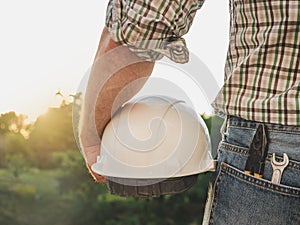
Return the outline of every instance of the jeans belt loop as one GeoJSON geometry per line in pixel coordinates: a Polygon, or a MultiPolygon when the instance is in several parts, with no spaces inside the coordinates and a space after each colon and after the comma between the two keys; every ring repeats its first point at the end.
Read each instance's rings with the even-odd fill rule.
{"type": "Polygon", "coordinates": [[[220,131],[222,138],[223,142],[225,139],[225,133],[227,132],[228,120],[229,116],[226,116],[224,121],[220,129],[220,131]]]}

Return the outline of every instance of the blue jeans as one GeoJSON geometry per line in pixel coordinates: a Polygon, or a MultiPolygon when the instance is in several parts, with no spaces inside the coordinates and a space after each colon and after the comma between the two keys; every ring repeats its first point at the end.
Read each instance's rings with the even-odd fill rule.
{"type": "Polygon", "coordinates": [[[235,117],[228,117],[223,134],[223,138],[218,149],[218,167],[213,179],[208,197],[203,224],[228,225],[251,225],[255,224],[270,225],[300,225],[300,127],[286,126],[271,124],[266,124],[268,132],[268,155],[265,164],[263,178],[258,178],[244,173],[245,165],[248,156],[248,152],[251,142],[259,123],[245,120],[235,117]],[[270,161],[273,152],[282,159],[283,153],[287,153],[289,159],[289,163],[282,175],[282,179],[280,184],[275,184],[271,182],[272,174],[272,167],[270,161]]]}

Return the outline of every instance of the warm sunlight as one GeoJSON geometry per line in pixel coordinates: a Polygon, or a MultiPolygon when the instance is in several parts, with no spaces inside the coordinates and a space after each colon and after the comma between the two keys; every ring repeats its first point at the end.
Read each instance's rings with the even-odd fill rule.
{"type": "MultiPolygon", "coordinates": [[[[5,8],[0,15],[0,22],[2,29],[0,47],[0,58],[1,62],[0,73],[3,81],[0,91],[0,113],[11,111],[28,115],[29,121],[35,120],[38,115],[46,112],[48,107],[59,106],[61,99],[54,94],[59,90],[65,95],[75,94],[82,78],[90,66],[94,57],[103,25],[107,0],[84,2],[86,1],[44,1],[30,0],[28,1],[16,1],[11,1],[5,2],[5,8]]],[[[188,47],[195,54],[207,65],[221,85],[223,77],[223,67],[227,45],[228,27],[224,25],[224,20],[227,16],[226,2],[222,3],[214,0],[207,1],[197,16],[190,32],[186,37],[188,47]],[[217,18],[209,11],[213,11],[219,15],[217,18]],[[215,30],[209,28],[215,26],[215,30]]],[[[206,111],[207,107],[201,111],[206,111]]]]}
{"type": "Polygon", "coordinates": [[[300,0],[266,1],[242,0],[58,0],[10,0],[1,2],[0,11],[0,179],[0,225],[151,225],[264,224],[268,225],[299,224],[300,218],[300,63],[300,0]]]}

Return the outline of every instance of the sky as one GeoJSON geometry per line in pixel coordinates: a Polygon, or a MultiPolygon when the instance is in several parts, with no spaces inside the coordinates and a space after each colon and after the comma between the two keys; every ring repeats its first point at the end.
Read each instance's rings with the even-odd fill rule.
{"type": "MultiPolygon", "coordinates": [[[[92,64],[102,30],[104,26],[105,11],[108,0],[91,0],[87,1],[81,0],[12,0],[0,2],[0,74],[1,78],[0,99],[0,113],[11,111],[28,115],[31,121],[35,120],[37,116],[47,111],[48,107],[57,107],[62,99],[54,94],[59,90],[66,96],[77,92],[83,78],[92,64]]],[[[212,0],[207,0],[203,6],[198,12],[189,33],[184,37],[191,52],[207,66],[220,87],[223,81],[223,71],[228,43],[229,27],[228,1],[212,0]]],[[[189,91],[188,95],[197,105],[197,110],[204,112],[211,110],[208,102],[204,103],[199,98],[195,85],[184,78],[183,73],[171,66],[158,63],[153,73],[153,77],[162,77],[175,83],[185,90],[189,91]]]]}

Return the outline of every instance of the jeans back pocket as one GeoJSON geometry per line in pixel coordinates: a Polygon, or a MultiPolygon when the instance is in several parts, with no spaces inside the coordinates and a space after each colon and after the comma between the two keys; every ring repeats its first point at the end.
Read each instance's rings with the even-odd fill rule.
{"type": "Polygon", "coordinates": [[[242,224],[240,225],[254,224],[287,225],[300,224],[300,188],[293,187],[279,184],[274,184],[270,181],[245,174],[244,172],[222,161],[219,168],[219,172],[215,182],[213,197],[212,208],[209,224],[222,224],[231,225],[242,224]]]}

